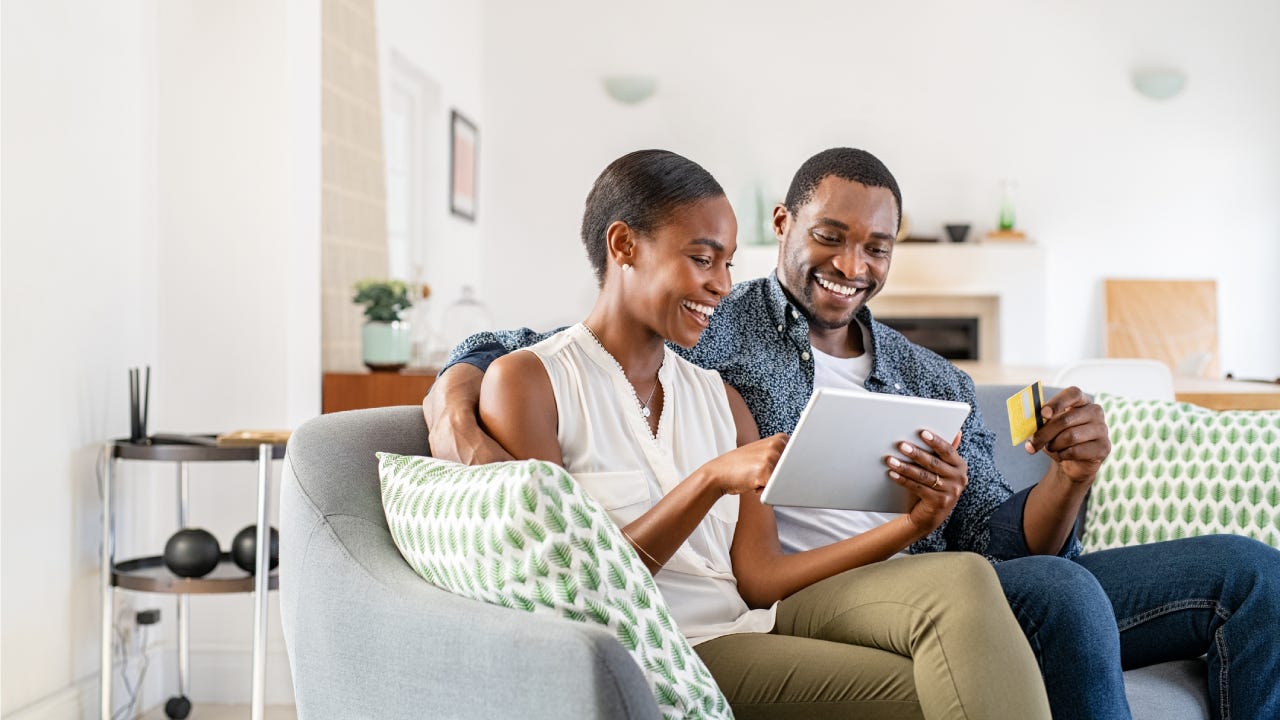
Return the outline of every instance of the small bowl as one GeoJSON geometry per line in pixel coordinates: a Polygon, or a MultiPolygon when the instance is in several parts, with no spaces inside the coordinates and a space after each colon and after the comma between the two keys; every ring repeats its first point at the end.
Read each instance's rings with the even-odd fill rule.
{"type": "Polygon", "coordinates": [[[960,243],[964,242],[970,229],[970,224],[947,224],[944,227],[948,236],[953,243],[960,243]]]}

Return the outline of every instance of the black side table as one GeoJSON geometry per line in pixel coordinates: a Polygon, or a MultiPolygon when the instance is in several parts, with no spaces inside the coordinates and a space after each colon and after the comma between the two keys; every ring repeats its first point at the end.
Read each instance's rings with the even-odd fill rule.
{"type": "MultiPolygon", "coordinates": [[[[265,697],[266,627],[269,590],[278,588],[278,574],[273,571],[250,575],[231,562],[230,553],[225,553],[214,571],[201,578],[181,578],[167,570],[160,555],[115,562],[114,541],[113,486],[118,462],[122,460],[172,462],[177,464],[178,527],[186,527],[188,518],[189,496],[187,464],[193,462],[256,461],[258,467],[256,568],[269,568],[269,488],[271,460],[284,458],[285,445],[262,444],[255,447],[217,447],[212,445],[153,442],[149,444],[135,444],[127,440],[116,440],[107,444],[108,459],[103,484],[101,567],[100,585],[102,601],[100,714],[101,720],[112,720],[114,597],[116,587],[137,591],[173,594],[177,596],[178,656],[179,697],[189,696],[189,594],[254,592],[251,719],[263,720],[265,697]]],[[[185,717],[185,712],[175,715],[166,707],[171,717],[185,717]]]]}

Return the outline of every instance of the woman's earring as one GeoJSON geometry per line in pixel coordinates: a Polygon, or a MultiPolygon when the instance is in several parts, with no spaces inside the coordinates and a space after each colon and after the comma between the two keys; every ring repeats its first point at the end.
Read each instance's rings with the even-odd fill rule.
{"type": "Polygon", "coordinates": [[[629,271],[632,270],[632,266],[629,264],[624,263],[621,265],[621,269],[624,273],[629,271]]]}

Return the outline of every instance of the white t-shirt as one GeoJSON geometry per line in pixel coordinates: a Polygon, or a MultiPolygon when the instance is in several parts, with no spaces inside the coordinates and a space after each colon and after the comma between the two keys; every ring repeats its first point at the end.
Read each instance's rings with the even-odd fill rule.
{"type": "MultiPolygon", "coordinates": [[[[658,376],[665,395],[656,438],[641,414],[633,390],[617,362],[580,323],[526,349],[540,358],[551,380],[558,410],[558,437],[565,469],[600,503],[619,528],[635,520],[704,463],[737,447],[737,432],[720,374],[695,366],[667,349],[658,376]]],[[[776,605],[768,609],[750,610],[738,592],[729,552],[738,518],[738,497],[723,496],[654,578],[681,631],[693,645],[730,633],[767,632],[773,629],[776,605]]]]}
{"type": "MultiPolygon", "coordinates": [[[[829,509],[780,507],[775,507],[780,542],[785,552],[798,552],[830,544],[872,529],[896,518],[898,514],[829,509]]],[[[858,324],[863,333],[863,347],[867,349],[862,355],[854,358],[838,358],[811,347],[814,362],[814,389],[824,387],[865,391],[865,382],[872,369],[871,341],[867,329],[858,324]]]]}

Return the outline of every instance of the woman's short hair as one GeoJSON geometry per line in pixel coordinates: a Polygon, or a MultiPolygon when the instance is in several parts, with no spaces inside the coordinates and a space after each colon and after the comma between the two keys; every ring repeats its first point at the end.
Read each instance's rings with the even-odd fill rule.
{"type": "Polygon", "coordinates": [[[711,174],[698,164],[678,154],[663,150],[643,150],[630,153],[615,160],[599,175],[586,198],[581,230],[581,237],[598,283],[603,284],[608,256],[606,233],[612,222],[623,221],[634,231],[644,234],[651,233],[665,223],[681,206],[704,199],[725,196],[724,190],[711,174]]]}

